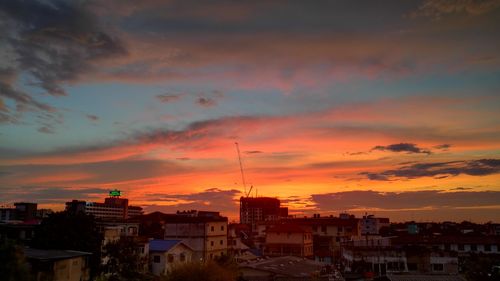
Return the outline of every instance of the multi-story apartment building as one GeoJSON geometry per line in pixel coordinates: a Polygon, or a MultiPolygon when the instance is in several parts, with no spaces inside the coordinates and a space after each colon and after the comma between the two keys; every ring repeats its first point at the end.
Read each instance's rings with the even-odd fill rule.
{"type": "Polygon", "coordinates": [[[266,197],[240,197],[240,223],[245,224],[251,225],[253,230],[255,227],[257,222],[268,221],[275,221],[281,218],[288,216],[288,208],[280,206],[280,200],[276,198],[266,197]]]}
{"type": "Polygon", "coordinates": [[[390,226],[390,222],[389,218],[380,218],[376,217],[373,215],[369,215],[365,214],[359,221],[360,225],[360,234],[363,235],[377,235],[380,233],[380,229],[383,227],[388,227],[390,226]]]}
{"type": "Polygon", "coordinates": [[[110,197],[106,198],[105,199],[104,203],[90,202],[75,200],[66,203],[66,210],[69,212],[76,213],[81,212],[92,215],[100,219],[126,219],[141,215],[142,213],[142,208],[138,206],[134,206],[130,205],[128,199],[120,198],[120,192],[116,190],[110,192],[110,197]]]}
{"type": "Polygon", "coordinates": [[[227,255],[227,241],[228,221],[227,217],[220,216],[219,212],[205,212],[192,210],[187,212],[178,212],[177,214],[165,215],[164,222],[165,235],[164,240],[178,239],[181,240],[194,251],[193,256],[193,260],[209,260],[220,256],[227,255]]]}
{"type": "Polygon", "coordinates": [[[498,236],[459,235],[452,235],[430,236],[430,237],[415,235],[403,236],[394,238],[391,242],[395,245],[404,246],[402,245],[421,246],[431,249],[436,249],[457,252],[461,257],[468,256],[472,254],[492,254],[496,255],[500,254],[500,237],[498,236]]]}
{"type": "Polygon", "coordinates": [[[274,256],[288,256],[311,257],[313,256],[313,241],[312,232],[309,228],[300,226],[295,224],[279,224],[268,229],[266,233],[264,252],[265,255],[274,256]]]}
{"type": "Polygon", "coordinates": [[[339,217],[327,216],[323,217],[316,213],[313,217],[288,219],[287,222],[310,228],[312,230],[314,251],[314,257],[316,261],[327,263],[333,263],[334,258],[340,256],[340,242],[351,240],[352,237],[359,235],[359,219],[358,219],[351,215],[343,214],[339,217]]]}
{"type": "Polygon", "coordinates": [[[16,202],[18,203],[14,203],[14,207],[6,207],[0,208],[0,221],[12,221],[16,220],[21,221],[29,221],[35,219],[37,216],[37,203],[16,202]]]}
{"type": "MultiPolygon", "coordinates": [[[[394,238],[388,237],[359,237],[358,239],[342,243],[342,252],[341,263],[344,268],[345,272],[360,272],[369,273],[374,277],[381,277],[393,274],[426,274],[428,279],[424,280],[432,280],[427,274],[436,275],[454,276],[458,274],[458,258],[456,252],[439,249],[431,249],[426,247],[415,245],[397,245],[393,244],[394,238]]],[[[410,276],[408,280],[412,280],[410,276]]]]}

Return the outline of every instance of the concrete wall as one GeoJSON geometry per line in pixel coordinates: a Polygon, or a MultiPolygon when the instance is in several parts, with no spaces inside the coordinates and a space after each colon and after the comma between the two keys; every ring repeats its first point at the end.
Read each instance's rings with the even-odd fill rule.
{"type": "Polygon", "coordinates": [[[86,268],[85,259],[82,257],[77,257],[75,258],[68,259],[57,261],[55,262],[53,267],[54,277],[53,281],[74,281],[89,280],[88,270],[86,268]]]}
{"type": "Polygon", "coordinates": [[[207,235],[206,246],[206,252],[205,259],[212,259],[218,256],[227,255],[227,222],[210,222],[206,224],[206,231],[207,235]]]}

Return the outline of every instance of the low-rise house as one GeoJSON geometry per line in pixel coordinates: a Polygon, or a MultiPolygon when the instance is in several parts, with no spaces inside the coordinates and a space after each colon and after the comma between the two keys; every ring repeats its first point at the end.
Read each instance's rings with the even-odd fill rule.
{"type": "Polygon", "coordinates": [[[264,251],[264,255],[275,256],[288,256],[311,257],[313,256],[313,245],[312,232],[309,228],[293,224],[279,224],[267,230],[264,251]]]}
{"type": "Polygon", "coordinates": [[[152,241],[152,239],[147,237],[141,236],[135,236],[137,237],[132,237],[133,241],[137,244],[137,249],[136,251],[139,257],[139,261],[137,265],[138,267],[139,272],[144,273],[150,272],[149,271],[149,259],[150,245],[150,241],[152,241]]]}
{"type": "Polygon", "coordinates": [[[191,210],[193,211],[179,212],[176,214],[167,215],[164,222],[165,234],[164,239],[168,240],[172,239],[177,240],[181,240],[194,251],[194,260],[210,260],[222,256],[227,255],[227,233],[228,221],[227,217],[220,216],[219,212],[208,212],[191,210]]]}
{"type": "Polygon", "coordinates": [[[153,274],[158,276],[163,275],[167,275],[171,271],[174,266],[179,264],[191,262],[194,253],[192,249],[180,240],[150,240],[149,245],[150,267],[153,274]]]}
{"type": "Polygon", "coordinates": [[[384,276],[389,272],[407,272],[407,262],[405,252],[400,248],[391,246],[389,238],[377,238],[379,239],[361,240],[363,239],[343,243],[341,261],[345,272],[368,273],[373,274],[375,277],[384,276]]]}
{"type": "Polygon", "coordinates": [[[311,228],[313,236],[313,251],[315,260],[329,264],[333,263],[334,259],[340,257],[340,243],[344,241],[349,241],[354,236],[358,236],[360,232],[359,227],[359,220],[352,215],[346,214],[340,214],[340,217],[326,216],[321,216],[315,213],[313,217],[297,218],[285,220],[286,222],[296,224],[302,226],[311,228]]]}
{"type": "Polygon", "coordinates": [[[85,281],[89,280],[89,269],[87,260],[91,253],[86,252],[63,250],[48,250],[25,248],[24,253],[26,259],[30,266],[31,272],[36,281],[43,281],[47,280],[56,281],[85,281]]]}
{"type": "Polygon", "coordinates": [[[458,256],[456,252],[430,248],[417,245],[409,245],[393,244],[392,240],[397,240],[397,237],[381,237],[375,238],[373,237],[369,239],[365,238],[343,243],[342,250],[342,262],[345,272],[369,274],[375,277],[382,277],[391,274],[404,274],[408,275],[417,274],[454,275],[458,275],[458,256]]]}
{"type": "Polygon", "coordinates": [[[380,218],[376,217],[373,215],[369,215],[365,214],[359,221],[360,227],[359,225],[361,235],[376,235],[380,234],[380,232],[381,228],[390,226],[390,222],[389,218],[380,218]]]}

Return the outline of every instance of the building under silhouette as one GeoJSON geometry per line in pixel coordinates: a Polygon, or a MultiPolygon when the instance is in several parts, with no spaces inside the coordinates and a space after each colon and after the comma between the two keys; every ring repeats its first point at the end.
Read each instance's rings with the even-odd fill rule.
{"type": "Polygon", "coordinates": [[[264,221],[275,221],[283,217],[288,217],[288,208],[284,207],[281,207],[279,199],[270,197],[240,197],[240,223],[255,226],[257,222],[264,221]]]}
{"type": "Polygon", "coordinates": [[[82,212],[86,214],[90,214],[97,218],[104,219],[125,219],[134,217],[142,214],[142,208],[138,206],[134,206],[130,205],[128,199],[124,198],[120,198],[121,194],[118,190],[114,190],[109,193],[109,197],[105,199],[104,203],[93,202],[89,202],[77,200],[73,200],[66,203],[66,211],[73,213],[77,213],[82,212]]]}

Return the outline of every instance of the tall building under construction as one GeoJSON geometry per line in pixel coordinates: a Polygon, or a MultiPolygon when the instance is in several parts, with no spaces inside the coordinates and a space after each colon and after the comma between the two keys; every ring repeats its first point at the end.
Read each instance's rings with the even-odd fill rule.
{"type": "Polygon", "coordinates": [[[288,208],[284,207],[281,207],[279,199],[270,197],[240,197],[240,223],[245,224],[254,225],[258,222],[263,221],[273,221],[283,217],[288,217],[288,208]]]}

